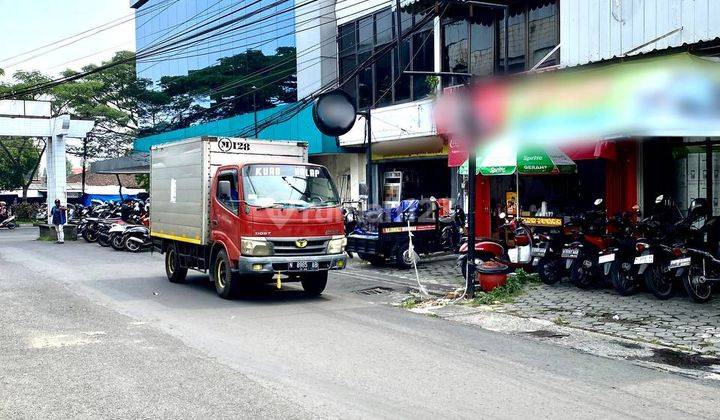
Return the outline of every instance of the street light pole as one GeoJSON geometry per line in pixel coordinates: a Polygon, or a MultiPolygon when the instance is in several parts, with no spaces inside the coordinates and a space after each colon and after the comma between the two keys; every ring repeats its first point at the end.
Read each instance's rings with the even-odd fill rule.
{"type": "Polygon", "coordinates": [[[359,112],[359,114],[364,116],[366,121],[366,129],[365,127],[366,135],[366,182],[368,195],[367,198],[367,207],[369,210],[373,203],[373,192],[372,159],[372,136],[371,115],[370,108],[366,111],[359,112]]]}

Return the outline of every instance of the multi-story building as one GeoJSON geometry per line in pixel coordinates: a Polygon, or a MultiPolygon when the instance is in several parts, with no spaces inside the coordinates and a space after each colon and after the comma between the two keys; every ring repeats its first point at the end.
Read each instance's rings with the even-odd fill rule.
{"type": "MultiPolygon", "coordinates": [[[[296,26],[307,23],[313,17],[309,14],[298,15],[295,1],[262,0],[258,2],[249,0],[131,0],[130,5],[136,12],[136,47],[139,57],[136,65],[137,77],[152,80],[156,85],[166,76],[184,76],[216,65],[222,60],[229,60],[250,50],[260,51],[267,56],[274,55],[279,48],[295,48],[296,26]],[[156,53],[157,48],[169,46],[168,51],[156,53]],[[220,28],[208,33],[214,27],[220,28]]],[[[297,99],[294,93],[279,102],[273,99],[271,106],[257,111],[235,115],[139,138],[134,143],[135,152],[147,152],[152,145],[195,136],[235,136],[252,128],[256,120],[260,121],[292,106],[297,99]]],[[[258,132],[257,138],[276,140],[295,140],[308,142],[311,159],[318,155],[335,154],[339,151],[334,138],[319,133],[312,121],[311,108],[305,108],[293,117],[258,132]]],[[[278,70],[273,66],[252,72],[254,83],[273,84],[278,70]]],[[[200,94],[194,97],[195,103],[209,108],[214,102],[200,94]]],[[[237,73],[229,76],[242,82],[246,74],[237,73]]],[[[298,67],[305,60],[298,51],[298,67]]],[[[252,101],[253,95],[244,95],[243,100],[252,101]]]]}
{"type": "MultiPolygon", "coordinates": [[[[525,71],[533,67],[559,44],[560,36],[559,10],[557,0],[547,1],[523,1],[506,8],[507,1],[483,2],[481,6],[462,2],[441,2],[438,8],[433,1],[402,2],[403,6],[400,25],[404,33],[412,28],[416,30],[401,43],[399,69],[396,48],[379,58],[372,66],[365,68],[341,87],[352,96],[359,110],[371,110],[373,186],[369,190],[375,194],[376,202],[390,204],[404,198],[455,198],[461,189],[457,169],[448,166],[448,141],[437,133],[432,112],[433,100],[444,88],[501,73],[525,71]],[[418,25],[426,14],[437,15],[424,24],[418,25]],[[447,72],[457,74],[438,78],[433,73],[447,72]],[[506,28],[508,45],[505,49],[506,28]]],[[[298,72],[298,91],[301,96],[319,88],[323,80],[344,79],[376,51],[389,43],[393,43],[397,34],[395,0],[324,0],[323,9],[327,14],[318,18],[317,23],[333,20],[333,24],[297,34],[298,51],[320,44],[312,66],[298,72]]],[[[336,171],[347,175],[354,198],[365,192],[365,126],[363,117],[358,117],[358,122],[350,132],[338,139],[345,152],[340,158],[335,156],[320,158],[325,164],[336,166],[336,171]]],[[[558,52],[544,60],[543,66],[557,65],[560,57],[558,52]]]]}
{"type": "MultiPolygon", "coordinates": [[[[645,61],[660,69],[679,56],[715,60],[720,52],[720,2],[712,0],[648,0],[641,2],[624,0],[594,1],[561,1],[561,63],[565,68],[581,70],[584,66],[600,69],[616,64],[641,66],[645,61]]],[[[638,203],[647,210],[659,194],[671,195],[683,211],[692,199],[699,197],[712,198],[713,213],[719,214],[720,171],[720,141],[711,130],[701,135],[696,124],[689,123],[686,127],[670,135],[647,135],[616,139],[611,143],[619,152],[604,159],[606,187],[604,193],[609,202],[617,202],[620,209],[638,203]]],[[[673,90],[682,91],[688,106],[702,96],[693,80],[686,80],[683,87],[672,84],[655,86],[667,93],[665,99],[673,99],[673,90]]],[[[694,115],[703,112],[702,102],[694,102],[694,115]]]]}

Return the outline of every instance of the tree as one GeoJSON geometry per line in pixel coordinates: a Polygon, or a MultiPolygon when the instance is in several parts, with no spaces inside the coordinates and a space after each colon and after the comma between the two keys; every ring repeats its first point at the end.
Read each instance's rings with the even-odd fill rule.
{"type": "Polygon", "coordinates": [[[27,192],[34,179],[43,154],[45,150],[45,141],[31,138],[7,138],[0,140],[0,189],[11,190],[21,188],[23,201],[27,201],[27,192]]]}
{"type": "MultiPolygon", "coordinates": [[[[164,97],[162,92],[154,92],[150,90],[152,82],[146,79],[140,79],[136,77],[134,57],[132,52],[120,51],[110,60],[101,64],[120,63],[103,71],[69,82],[57,85],[36,93],[16,96],[17,99],[36,100],[49,100],[52,104],[52,117],[68,113],[72,118],[94,120],[96,124],[87,143],[87,153],[90,158],[101,158],[123,156],[131,149],[132,141],[137,137],[140,121],[157,111],[170,101],[164,97]]],[[[18,71],[13,74],[13,83],[0,84],[0,93],[15,91],[52,81],[52,78],[37,71],[18,71]]],[[[82,148],[69,146],[68,153],[82,155],[82,148]]],[[[78,74],[76,70],[65,70],[61,75],[66,77],[78,74]]],[[[81,68],[82,72],[96,69],[99,65],[91,65],[81,68]]]]}
{"type": "Polygon", "coordinates": [[[258,110],[269,108],[281,103],[293,102],[297,100],[296,74],[296,52],[294,47],[282,47],[277,49],[275,55],[265,55],[261,50],[251,50],[229,57],[219,59],[217,64],[195,71],[191,71],[188,75],[163,77],[160,82],[161,91],[172,101],[168,104],[168,113],[173,116],[167,127],[173,129],[186,127],[197,122],[204,122],[233,116],[254,111],[253,99],[258,110]],[[200,105],[208,103],[209,107],[200,105]]]}

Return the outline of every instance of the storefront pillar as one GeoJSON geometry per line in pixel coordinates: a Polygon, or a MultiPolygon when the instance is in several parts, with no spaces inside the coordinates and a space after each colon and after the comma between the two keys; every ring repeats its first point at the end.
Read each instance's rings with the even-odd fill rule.
{"type": "Polygon", "coordinates": [[[491,199],[490,178],[480,175],[476,175],[476,182],[475,207],[476,237],[490,237],[492,233],[492,222],[491,217],[492,217],[490,205],[491,203],[491,199]]]}
{"type": "Polygon", "coordinates": [[[714,208],[713,193],[714,195],[713,186],[713,153],[711,139],[706,136],[705,143],[706,169],[706,197],[710,207],[711,216],[715,215],[712,213],[714,208]]]}

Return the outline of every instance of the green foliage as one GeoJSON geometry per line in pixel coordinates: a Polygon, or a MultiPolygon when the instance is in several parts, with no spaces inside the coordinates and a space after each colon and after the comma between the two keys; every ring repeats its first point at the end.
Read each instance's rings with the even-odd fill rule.
{"type": "Polygon", "coordinates": [[[419,298],[415,296],[411,296],[404,299],[400,302],[399,306],[406,309],[410,309],[415,308],[418,304],[422,302],[423,301],[419,298]]]}
{"type": "MultiPolygon", "coordinates": [[[[102,71],[37,92],[14,96],[19,99],[52,101],[52,115],[69,114],[72,118],[93,120],[96,124],[86,142],[87,157],[91,159],[108,158],[126,155],[131,150],[132,142],[136,137],[189,126],[196,123],[216,120],[252,111],[256,107],[259,111],[279,104],[296,101],[296,52],[294,47],[281,47],[272,55],[266,55],[260,50],[251,50],[218,60],[217,64],[182,76],[164,77],[156,87],[151,80],[136,77],[134,54],[129,51],[118,51],[113,58],[101,64],[117,64],[102,71]]],[[[13,74],[12,83],[0,83],[0,94],[9,94],[50,82],[54,78],[36,71],[18,71],[13,74]]],[[[99,65],[89,65],[79,70],[65,70],[61,75],[66,77],[97,69],[99,65]]],[[[68,154],[83,155],[83,146],[68,145],[68,154]]]]}
{"type": "Polygon", "coordinates": [[[31,138],[4,138],[0,143],[0,190],[11,190],[23,188],[25,197],[26,191],[35,175],[42,155],[44,150],[44,144],[31,138]]]}
{"type": "Polygon", "coordinates": [[[527,285],[540,282],[537,274],[530,274],[519,268],[514,275],[509,275],[506,284],[500,287],[495,288],[490,293],[482,292],[477,293],[474,299],[469,304],[473,306],[510,302],[515,297],[521,294],[527,285]]]}
{"type": "Polygon", "coordinates": [[[135,174],[135,179],[139,187],[149,192],[150,190],[150,178],[148,174],[137,174],[136,176],[135,174]]]}
{"type": "Polygon", "coordinates": [[[25,202],[21,202],[12,206],[11,211],[16,217],[19,222],[30,222],[34,220],[36,215],[37,215],[38,209],[37,205],[25,202]]]}

